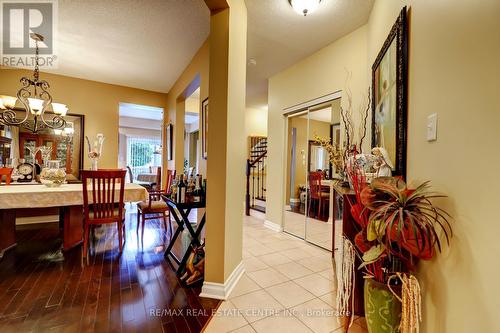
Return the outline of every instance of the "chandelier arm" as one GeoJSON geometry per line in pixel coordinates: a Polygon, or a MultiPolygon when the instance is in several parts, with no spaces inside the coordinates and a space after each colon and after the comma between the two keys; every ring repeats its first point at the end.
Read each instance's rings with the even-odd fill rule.
{"type": "Polygon", "coordinates": [[[12,110],[6,110],[0,113],[0,123],[10,126],[16,126],[20,124],[20,122],[18,122],[16,116],[16,112],[12,110]]]}
{"type": "Polygon", "coordinates": [[[43,117],[41,119],[43,123],[43,128],[57,129],[61,129],[65,127],[66,125],[66,121],[64,120],[62,116],[56,115],[52,118],[52,120],[47,122],[43,117]]]}
{"type": "Polygon", "coordinates": [[[33,126],[32,128],[29,122],[24,122],[26,123],[22,123],[21,125],[28,130],[33,133],[36,133],[35,129],[33,126]]]}
{"type": "Polygon", "coordinates": [[[11,126],[15,126],[19,125],[23,123],[28,119],[30,111],[29,104],[27,99],[32,95],[27,88],[30,86],[30,80],[24,77],[20,80],[22,87],[17,93],[17,97],[25,108],[25,115],[23,119],[19,121],[16,117],[17,115],[14,110],[6,110],[0,114],[1,121],[7,125],[11,126]]]}
{"type": "Polygon", "coordinates": [[[38,85],[42,91],[39,95],[41,99],[45,101],[44,105],[40,114],[40,118],[44,125],[49,128],[54,129],[58,129],[64,127],[66,123],[64,119],[56,114],[50,122],[45,119],[45,113],[48,107],[52,102],[52,98],[50,94],[47,90],[50,87],[47,81],[38,81],[38,85]]]}

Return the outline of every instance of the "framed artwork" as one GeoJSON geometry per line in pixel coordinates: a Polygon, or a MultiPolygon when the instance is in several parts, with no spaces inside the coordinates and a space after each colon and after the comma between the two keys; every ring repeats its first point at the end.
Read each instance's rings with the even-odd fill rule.
{"type": "Polygon", "coordinates": [[[202,101],[201,120],[201,124],[202,146],[202,157],[206,160],[208,156],[207,153],[207,144],[208,122],[208,98],[207,98],[202,101]]]}
{"type": "Polygon", "coordinates": [[[406,7],[404,7],[383,45],[372,67],[372,94],[373,98],[372,109],[372,147],[382,147],[386,149],[393,169],[393,175],[406,177],[406,154],[407,132],[407,88],[408,66],[408,34],[406,14],[406,7]]]}
{"type": "Polygon", "coordinates": [[[169,161],[173,160],[173,126],[172,124],[168,124],[166,127],[166,154],[167,158],[169,161]]]}

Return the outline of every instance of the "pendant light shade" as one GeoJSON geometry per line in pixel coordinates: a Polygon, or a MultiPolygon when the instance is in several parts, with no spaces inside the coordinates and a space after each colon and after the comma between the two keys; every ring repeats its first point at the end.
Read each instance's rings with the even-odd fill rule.
{"type": "Polygon", "coordinates": [[[305,16],[315,11],[318,7],[321,1],[322,0],[289,0],[289,2],[293,9],[298,13],[305,16]]]}

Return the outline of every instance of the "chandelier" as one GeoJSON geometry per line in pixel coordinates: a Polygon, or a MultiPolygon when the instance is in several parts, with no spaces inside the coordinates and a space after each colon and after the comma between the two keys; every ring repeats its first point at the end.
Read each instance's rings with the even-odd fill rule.
{"type": "Polygon", "coordinates": [[[52,102],[52,97],[48,91],[49,87],[48,82],[39,78],[39,48],[38,43],[44,40],[44,36],[31,32],[30,36],[35,42],[36,49],[35,54],[35,65],[33,78],[23,77],[20,80],[22,86],[15,97],[7,96],[0,96],[0,124],[11,126],[21,126],[34,133],[47,128],[56,130],[65,128],[66,122],[63,117],[65,116],[68,110],[66,105],[52,102]],[[24,117],[17,115],[24,111],[24,117]],[[46,113],[53,112],[50,116],[46,113]],[[28,119],[31,115],[33,119],[28,119]]]}

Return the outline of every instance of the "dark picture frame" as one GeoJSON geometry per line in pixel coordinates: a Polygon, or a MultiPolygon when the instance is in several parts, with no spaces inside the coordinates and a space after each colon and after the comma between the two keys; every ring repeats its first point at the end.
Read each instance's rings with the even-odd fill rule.
{"type": "Polygon", "coordinates": [[[173,160],[173,124],[168,124],[166,127],[166,154],[168,162],[173,160]]]}
{"type": "Polygon", "coordinates": [[[202,156],[205,160],[206,159],[208,158],[207,149],[207,144],[208,122],[208,101],[209,103],[208,97],[202,101],[201,114],[201,125],[202,147],[202,156]]]}
{"type": "Polygon", "coordinates": [[[386,149],[393,165],[393,175],[406,178],[407,130],[408,50],[407,9],[405,5],[401,11],[382,47],[372,67],[372,94],[373,98],[372,109],[372,147],[381,146],[386,149]]]}

